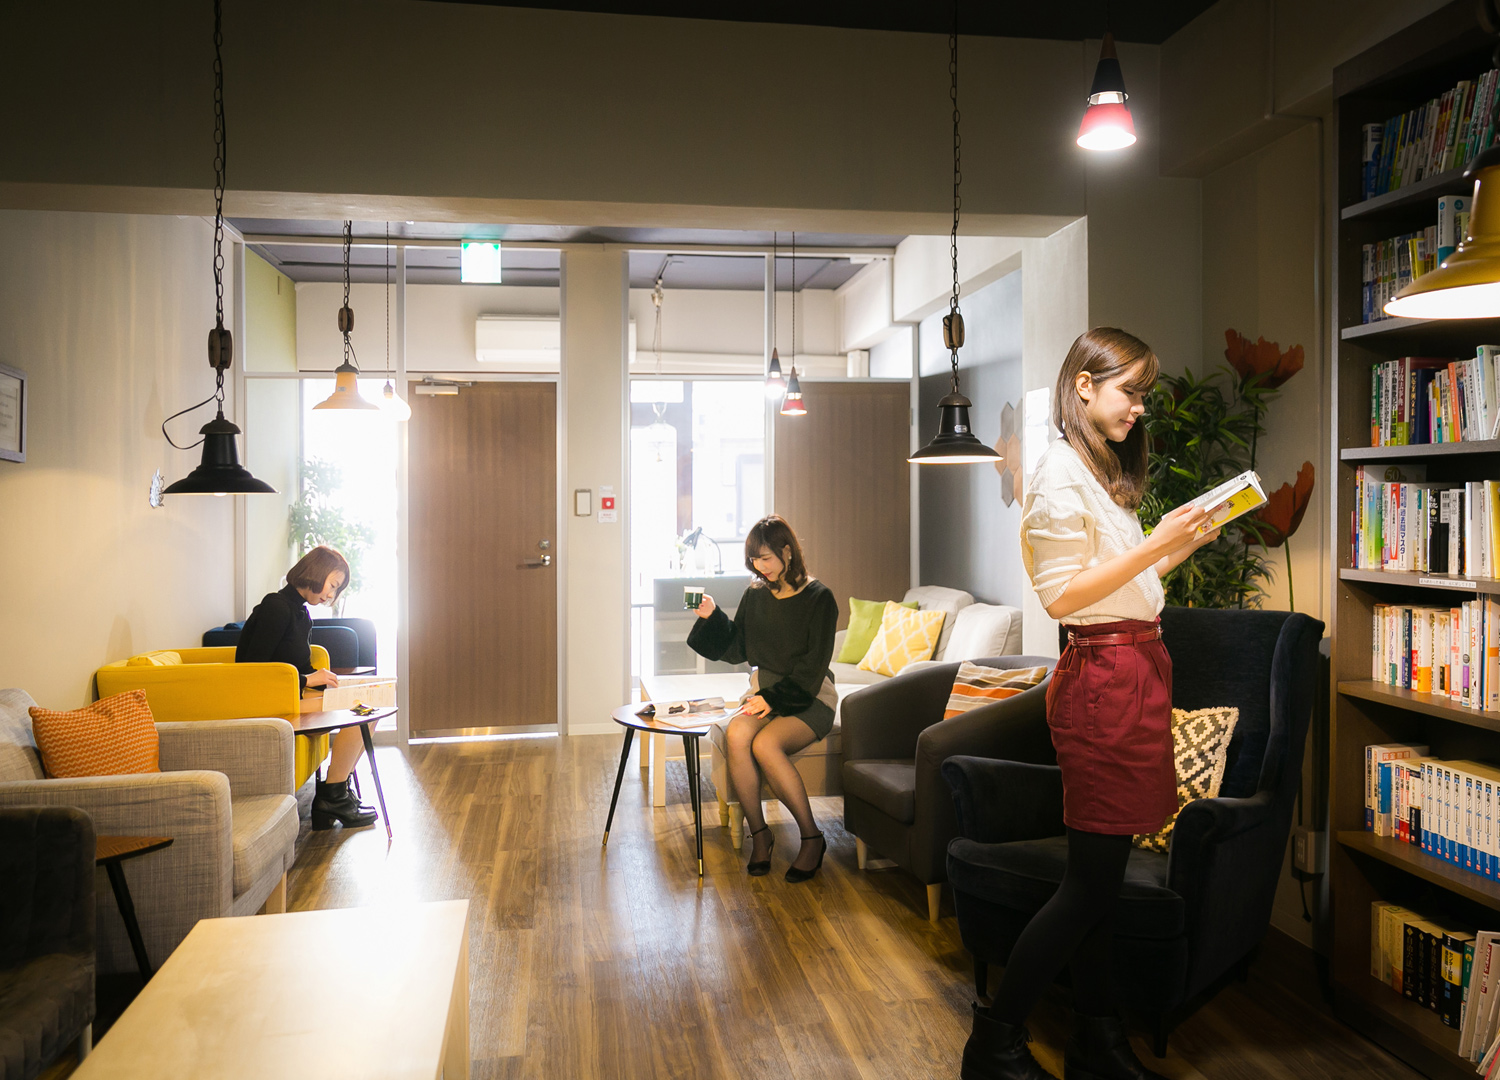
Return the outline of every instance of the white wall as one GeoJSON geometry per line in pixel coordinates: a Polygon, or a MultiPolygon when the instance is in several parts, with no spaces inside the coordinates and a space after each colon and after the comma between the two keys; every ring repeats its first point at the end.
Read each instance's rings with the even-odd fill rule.
{"type": "MultiPolygon", "coordinates": [[[[202,631],[232,616],[234,560],[232,498],[169,495],[162,510],[147,507],[147,489],[154,470],[175,481],[196,466],[200,452],[170,450],[158,427],[166,415],[209,396],[214,384],[204,345],[213,321],[210,224],[200,219],[36,212],[0,212],[0,362],[28,372],[30,438],[26,463],[0,463],[0,686],[23,687],[45,707],[74,708],[91,700],[94,669],[142,650],[198,645],[202,631]]],[[[171,428],[179,442],[191,442],[212,413],[202,409],[171,428]]]]}
{"type": "Polygon", "coordinates": [[[564,732],[613,731],[608,714],[629,696],[627,549],[629,503],[625,484],[628,407],[626,356],[627,277],[625,252],[602,249],[566,252],[563,258],[562,339],[562,420],[565,547],[560,553],[563,585],[565,703],[564,732]],[[596,509],[605,486],[615,489],[618,517],[613,523],[571,514],[571,492],[582,487],[593,490],[596,509]]]}

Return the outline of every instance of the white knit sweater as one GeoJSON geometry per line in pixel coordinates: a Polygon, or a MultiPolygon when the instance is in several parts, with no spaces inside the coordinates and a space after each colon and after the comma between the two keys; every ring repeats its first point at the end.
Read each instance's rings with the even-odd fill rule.
{"type": "MultiPolygon", "coordinates": [[[[1023,563],[1043,607],[1057,600],[1075,574],[1127,552],[1144,541],[1145,536],[1137,514],[1115,503],[1074,448],[1060,438],[1045,450],[1029,483],[1023,503],[1020,537],[1023,563]]],[[[1127,619],[1153,621],[1164,606],[1164,591],[1156,569],[1150,565],[1122,587],[1096,603],[1073,612],[1061,621],[1071,624],[1093,624],[1127,619]]]]}

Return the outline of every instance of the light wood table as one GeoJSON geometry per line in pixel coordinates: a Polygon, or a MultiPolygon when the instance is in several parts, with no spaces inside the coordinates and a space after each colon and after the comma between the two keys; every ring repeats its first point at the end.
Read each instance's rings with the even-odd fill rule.
{"type": "Polygon", "coordinates": [[[213,1077],[217,1080],[288,1080],[346,1076],[372,1080],[465,1080],[469,1077],[468,900],[200,920],[73,1075],[80,1080],[107,1078],[213,1077]]]}
{"type": "MultiPolygon", "coordinates": [[[[641,675],[641,681],[646,701],[688,700],[715,697],[723,697],[727,707],[733,709],[749,691],[749,674],[744,672],[725,672],[699,675],[641,675]]],[[[666,806],[666,759],[667,735],[655,732],[648,734],[643,732],[641,739],[641,767],[648,770],[652,807],[666,806]]]]}

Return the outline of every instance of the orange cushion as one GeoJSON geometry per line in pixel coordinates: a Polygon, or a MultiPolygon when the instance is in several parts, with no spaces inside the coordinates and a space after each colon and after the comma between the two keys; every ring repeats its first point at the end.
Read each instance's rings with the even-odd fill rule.
{"type": "Polygon", "coordinates": [[[944,719],[950,719],[974,708],[1017,695],[1038,684],[1047,676],[1048,668],[1044,666],[1010,669],[998,669],[977,665],[966,661],[961,664],[951,691],[944,719]]]}
{"type": "Polygon", "coordinates": [[[48,777],[62,778],[160,772],[158,737],[144,690],[136,689],[106,698],[78,710],[56,711],[33,706],[29,708],[35,741],[41,754],[44,771],[48,777]]]}

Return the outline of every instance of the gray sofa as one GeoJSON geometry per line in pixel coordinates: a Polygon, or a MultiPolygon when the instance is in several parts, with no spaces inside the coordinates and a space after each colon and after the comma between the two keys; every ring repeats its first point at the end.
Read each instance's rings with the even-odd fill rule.
{"type": "Polygon", "coordinates": [[[0,809],[0,1074],[7,1080],[32,1080],[71,1044],[77,1043],[80,1059],[89,1052],[95,1007],[95,833],[87,815],[72,807],[27,806],[0,809]]]}
{"type": "MultiPolygon", "coordinates": [[[[39,805],[76,806],[88,814],[98,835],[171,836],[171,847],[122,863],[150,961],[158,968],[199,919],[284,909],[285,875],[293,863],[299,822],[293,787],[293,736],[290,724],[277,718],[158,723],[161,773],[45,779],[27,711],[35,702],[21,689],[0,689],[0,806],[39,805]]],[[[96,885],[98,970],[102,973],[134,972],[137,964],[102,868],[96,885]]]]}

